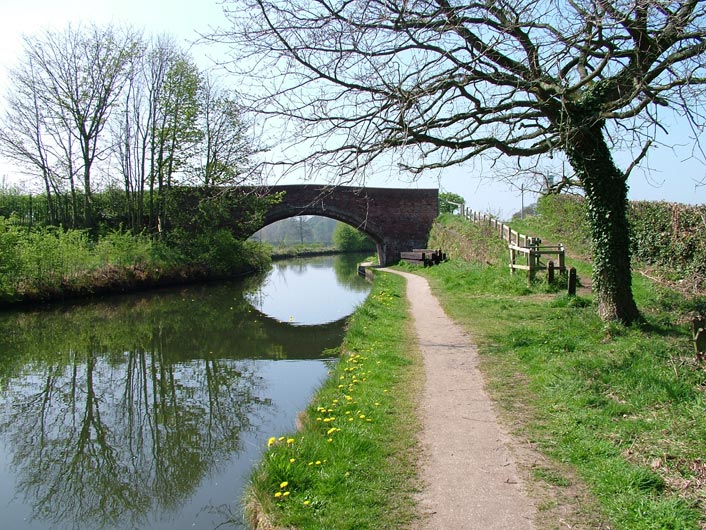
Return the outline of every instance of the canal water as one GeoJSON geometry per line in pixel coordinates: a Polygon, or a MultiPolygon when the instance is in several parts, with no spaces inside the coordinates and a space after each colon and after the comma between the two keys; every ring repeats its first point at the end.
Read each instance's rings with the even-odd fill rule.
{"type": "Polygon", "coordinates": [[[265,449],[268,438],[293,430],[297,413],[306,407],[315,390],[326,377],[336,348],[342,341],[346,317],[363,301],[370,287],[356,273],[357,256],[338,256],[276,262],[269,274],[240,281],[168,289],[34,311],[0,313],[0,528],[19,530],[79,529],[116,530],[243,529],[240,500],[247,477],[265,449]]]}

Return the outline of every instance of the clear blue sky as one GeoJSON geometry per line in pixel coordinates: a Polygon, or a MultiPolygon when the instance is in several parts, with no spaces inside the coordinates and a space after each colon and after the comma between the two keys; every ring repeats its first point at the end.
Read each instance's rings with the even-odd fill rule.
{"type": "MultiPolygon", "coordinates": [[[[62,29],[69,23],[127,23],[150,34],[168,33],[188,45],[199,34],[226,23],[218,0],[0,0],[0,68],[11,66],[22,49],[22,35],[35,33],[46,28],[62,29]]],[[[648,160],[651,171],[636,170],[629,180],[631,200],[663,200],[688,203],[706,203],[706,186],[696,185],[706,179],[706,166],[695,160],[689,160],[693,143],[690,132],[685,124],[669,120],[663,124],[670,134],[661,138],[663,142],[679,146],[674,150],[661,147],[653,151],[648,160]]],[[[478,176],[491,174],[489,168],[478,166],[453,168],[438,174],[423,176],[418,182],[400,181],[394,171],[368,179],[366,184],[370,186],[441,187],[464,197],[471,208],[507,217],[521,206],[520,190],[478,176]]],[[[0,178],[5,177],[11,182],[17,181],[12,168],[0,162],[0,178]]],[[[192,50],[195,56],[205,66],[207,49],[197,47],[192,50]]],[[[630,161],[618,153],[615,158],[624,169],[630,161]]],[[[6,88],[4,71],[0,75],[0,91],[4,95],[6,88]]],[[[525,205],[533,201],[533,196],[525,193],[525,205]]]]}

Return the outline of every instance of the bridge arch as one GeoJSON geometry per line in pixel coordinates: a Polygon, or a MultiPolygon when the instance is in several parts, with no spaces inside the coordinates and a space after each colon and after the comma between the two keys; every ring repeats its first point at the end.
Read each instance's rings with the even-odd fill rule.
{"type": "Polygon", "coordinates": [[[301,215],[311,215],[327,217],[346,223],[363,232],[376,243],[379,262],[384,266],[399,262],[400,252],[418,248],[425,248],[434,219],[438,216],[438,189],[426,189],[373,188],[338,186],[324,186],[311,184],[275,186],[268,188],[268,193],[285,192],[282,201],[275,205],[265,214],[262,226],[266,226],[280,220],[301,215]]]}

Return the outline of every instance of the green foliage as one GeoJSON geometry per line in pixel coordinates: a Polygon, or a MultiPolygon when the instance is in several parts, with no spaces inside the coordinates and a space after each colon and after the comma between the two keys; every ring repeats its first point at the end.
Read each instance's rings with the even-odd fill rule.
{"type": "Polygon", "coordinates": [[[463,197],[457,194],[449,192],[443,192],[439,194],[439,213],[441,214],[452,213],[458,209],[460,204],[465,204],[465,201],[463,197]]]}
{"type": "Polygon", "coordinates": [[[182,236],[188,238],[203,232],[227,229],[238,239],[247,239],[262,223],[262,219],[267,209],[281,200],[282,194],[258,195],[249,188],[236,188],[174,187],[168,191],[168,223],[167,232],[171,232],[172,241],[179,241],[182,236]]]}
{"type": "Polygon", "coordinates": [[[662,202],[651,202],[641,201],[631,203],[630,219],[631,223],[631,245],[634,258],[645,264],[659,266],[668,278],[674,280],[686,280],[691,288],[700,292],[706,285],[706,240],[703,235],[706,224],[706,206],[692,206],[662,202]]]}
{"type": "Polygon", "coordinates": [[[478,224],[459,216],[444,214],[435,221],[429,236],[429,247],[442,249],[450,257],[473,263],[487,264],[492,263],[498,263],[506,258],[507,252],[507,246],[490,227],[478,224]]]}
{"type": "Polygon", "coordinates": [[[333,238],[334,243],[339,250],[347,252],[375,250],[375,244],[370,238],[360,231],[345,223],[338,223],[334,229],[333,238]]]}
{"type": "Polygon", "coordinates": [[[239,240],[227,229],[218,229],[199,233],[186,233],[176,230],[170,235],[169,243],[178,249],[184,262],[209,272],[209,275],[224,276],[240,272],[262,268],[269,263],[269,257],[262,246],[256,243],[239,240]]]}
{"type": "MultiPolygon", "coordinates": [[[[685,284],[694,292],[701,292],[706,286],[706,240],[703,236],[706,216],[706,207],[660,202],[639,201],[630,203],[628,214],[630,226],[630,250],[635,263],[656,268],[665,278],[685,284]]],[[[522,232],[535,234],[543,239],[564,243],[572,253],[589,256],[591,247],[591,238],[587,218],[585,202],[581,197],[568,195],[549,195],[541,198],[538,202],[536,215],[527,217],[522,221],[513,219],[512,227],[522,232]]]]}
{"type": "Polygon", "coordinates": [[[591,242],[590,229],[587,216],[585,201],[581,196],[562,194],[551,194],[543,196],[538,200],[534,215],[527,216],[522,220],[515,218],[511,223],[514,229],[522,233],[535,235],[548,242],[562,243],[575,254],[589,256],[591,252],[591,242]]]}
{"type": "Polygon", "coordinates": [[[264,247],[254,242],[242,242],[226,229],[216,229],[195,234],[175,232],[172,240],[156,241],[144,234],[135,234],[122,230],[111,230],[93,242],[85,230],[66,230],[56,227],[37,227],[29,229],[19,224],[15,218],[6,219],[0,216],[0,302],[43,299],[78,294],[87,294],[103,288],[123,289],[132,285],[159,283],[161,278],[220,277],[265,268],[271,260],[264,247]]]}
{"type": "Polygon", "coordinates": [[[339,222],[330,218],[319,216],[296,216],[275,222],[260,229],[251,237],[256,240],[268,243],[277,247],[299,245],[311,246],[316,245],[333,247],[333,234],[339,222]]]}

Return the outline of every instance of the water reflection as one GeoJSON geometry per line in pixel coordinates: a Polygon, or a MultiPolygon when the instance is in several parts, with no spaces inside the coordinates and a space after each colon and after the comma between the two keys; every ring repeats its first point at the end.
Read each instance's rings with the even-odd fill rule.
{"type": "Polygon", "coordinates": [[[4,527],[16,529],[79,528],[213,528],[224,521],[223,510],[210,513],[213,504],[236,503],[243,480],[271,433],[291,428],[296,411],[301,409],[327,370],[321,353],[341,343],[344,319],[312,328],[289,325],[255,310],[243,295],[258,288],[255,279],[244,282],[176,289],[51,310],[0,315],[0,459],[0,511],[4,527]]]}
{"type": "Polygon", "coordinates": [[[281,322],[289,322],[296,325],[315,325],[336,321],[350,314],[351,308],[361,303],[367,295],[370,286],[357,274],[356,262],[361,260],[359,254],[338,256],[324,256],[315,258],[277,262],[273,265],[273,270],[259,288],[247,297],[254,306],[263,313],[281,322]]]}

